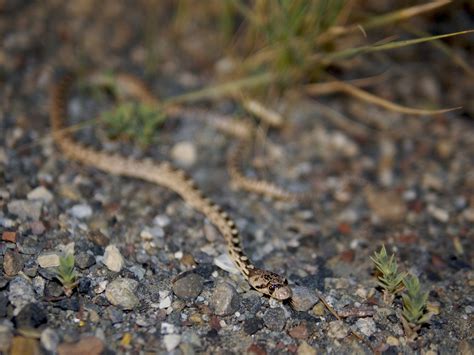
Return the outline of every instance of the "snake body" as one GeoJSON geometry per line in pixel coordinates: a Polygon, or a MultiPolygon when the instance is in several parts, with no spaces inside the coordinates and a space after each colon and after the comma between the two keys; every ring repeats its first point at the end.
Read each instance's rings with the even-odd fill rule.
{"type": "MultiPolygon", "coordinates": [[[[168,162],[155,162],[124,157],[120,155],[107,153],[93,149],[75,141],[65,130],[65,119],[67,115],[67,101],[69,90],[75,79],[74,75],[62,75],[60,79],[54,82],[51,89],[50,118],[53,139],[56,144],[68,158],[111,174],[141,179],[168,188],[177,194],[192,207],[206,216],[212,224],[216,226],[225,239],[230,256],[239,270],[252,287],[263,294],[279,300],[285,300],[291,298],[292,292],[285,278],[273,272],[255,267],[243,250],[240,234],[236,224],[227,213],[199,190],[194,182],[183,170],[175,168],[168,162]]],[[[115,77],[115,83],[119,88],[134,93],[138,92],[141,97],[142,101],[153,103],[154,99],[139,81],[131,79],[126,75],[115,77]]]]}

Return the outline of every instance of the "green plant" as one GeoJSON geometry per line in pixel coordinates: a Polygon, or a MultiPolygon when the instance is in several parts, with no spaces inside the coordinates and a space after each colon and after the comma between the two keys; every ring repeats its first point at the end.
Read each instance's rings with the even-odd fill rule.
{"type": "Polygon", "coordinates": [[[164,114],[155,108],[141,103],[129,102],[125,102],[117,106],[114,110],[105,112],[102,116],[102,118],[106,125],[109,135],[113,138],[121,137],[130,139],[138,142],[145,147],[151,143],[157,128],[163,123],[166,118],[164,114]]]}
{"type": "Polygon", "coordinates": [[[69,297],[72,293],[78,282],[77,277],[78,276],[74,266],[75,259],[73,254],[68,254],[65,256],[60,256],[59,261],[60,265],[56,270],[56,278],[60,281],[63,286],[65,294],[69,297]]]}
{"type": "Polygon", "coordinates": [[[373,257],[370,258],[374,263],[377,270],[378,276],[378,282],[379,286],[383,288],[384,294],[384,301],[389,304],[391,304],[395,295],[401,291],[404,287],[403,283],[406,273],[399,273],[397,263],[395,259],[395,255],[393,254],[389,257],[387,253],[384,244],[379,253],[375,252],[373,257]]]}
{"type": "Polygon", "coordinates": [[[424,323],[428,322],[432,315],[432,314],[426,311],[428,295],[428,292],[422,292],[420,286],[419,280],[417,276],[412,275],[404,278],[403,283],[407,292],[402,294],[403,305],[403,309],[402,314],[406,321],[410,324],[414,326],[420,325],[424,323]]]}

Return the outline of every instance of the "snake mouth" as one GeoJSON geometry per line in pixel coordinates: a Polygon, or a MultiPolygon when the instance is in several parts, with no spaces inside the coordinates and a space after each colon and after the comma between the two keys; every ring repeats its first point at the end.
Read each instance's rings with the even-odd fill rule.
{"type": "Polygon", "coordinates": [[[272,297],[278,300],[283,301],[288,299],[292,297],[292,292],[290,287],[286,286],[283,286],[276,289],[275,290],[272,295],[272,297]]]}

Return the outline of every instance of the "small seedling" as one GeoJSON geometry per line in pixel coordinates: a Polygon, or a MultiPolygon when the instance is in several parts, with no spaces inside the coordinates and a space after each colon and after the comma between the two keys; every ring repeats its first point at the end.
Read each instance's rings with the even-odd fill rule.
{"type": "Polygon", "coordinates": [[[395,255],[393,254],[389,257],[384,246],[383,245],[379,253],[375,252],[373,257],[370,258],[374,263],[376,267],[378,275],[378,282],[379,286],[383,288],[383,298],[385,303],[391,304],[396,294],[403,290],[403,281],[407,273],[399,273],[397,263],[395,259],[395,255]]]}
{"type": "Polygon", "coordinates": [[[418,277],[413,275],[405,277],[403,281],[406,291],[406,292],[402,294],[403,306],[402,316],[404,321],[403,324],[408,337],[412,337],[421,326],[423,324],[428,322],[432,316],[432,313],[426,311],[428,295],[428,292],[421,292],[420,283],[418,277]]]}
{"type": "Polygon", "coordinates": [[[135,141],[144,146],[146,146],[150,144],[157,129],[164,121],[166,117],[162,112],[154,108],[144,104],[127,102],[119,105],[116,109],[103,114],[103,119],[107,127],[109,134],[112,138],[123,137],[135,141]]]}
{"type": "Polygon", "coordinates": [[[67,254],[69,255],[59,257],[60,266],[56,270],[56,278],[60,281],[63,286],[64,291],[67,297],[71,297],[72,293],[78,282],[77,278],[77,274],[74,267],[74,263],[75,259],[73,254],[67,254]]]}

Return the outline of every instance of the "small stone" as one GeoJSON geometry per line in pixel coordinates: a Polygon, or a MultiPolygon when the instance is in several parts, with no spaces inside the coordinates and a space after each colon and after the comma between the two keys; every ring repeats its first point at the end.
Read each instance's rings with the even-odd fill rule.
{"type": "Polygon", "coordinates": [[[307,339],[309,335],[309,332],[307,327],[305,323],[302,323],[290,329],[289,334],[292,338],[299,339],[307,339]]]}
{"type": "Polygon", "coordinates": [[[297,350],[297,355],[315,355],[317,354],[316,349],[312,348],[306,341],[303,341],[299,346],[297,350]]]}
{"type": "Polygon", "coordinates": [[[169,352],[175,349],[179,344],[181,340],[181,335],[175,334],[168,334],[164,336],[163,340],[166,350],[169,352]]]}
{"type": "Polygon", "coordinates": [[[2,240],[5,241],[13,243],[16,243],[17,235],[18,234],[14,231],[4,231],[2,234],[2,240]]]}
{"type": "Polygon", "coordinates": [[[466,209],[463,214],[464,218],[469,222],[474,222],[474,207],[472,207],[467,209],[466,209]]]}
{"type": "Polygon", "coordinates": [[[293,286],[292,289],[292,307],[297,311],[301,311],[305,312],[312,308],[319,300],[314,290],[308,288],[303,286],[293,286]]]}
{"type": "Polygon", "coordinates": [[[55,252],[47,252],[38,256],[37,261],[38,265],[43,268],[58,267],[60,264],[60,259],[59,255],[55,252]]]}
{"type": "Polygon", "coordinates": [[[113,306],[107,308],[106,313],[108,317],[112,322],[114,324],[120,323],[123,322],[123,311],[115,307],[111,307],[113,306]]]}
{"type": "Polygon", "coordinates": [[[24,354],[33,355],[40,355],[41,353],[38,341],[32,338],[28,338],[20,336],[15,336],[11,344],[10,355],[26,355],[24,354]]]}
{"type": "Polygon", "coordinates": [[[119,250],[115,245],[111,244],[111,245],[107,246],[104,253],[103,262],[109,270],[116,272],[120,272],[124,264],[124,260],[119,250]]]}
{"type": "Polygon", "coordinates": [[[396,338],[392,336],[388,336],[386,339],[386,343],[391,346],[399,346],[400,344],[399,340],[396,338]]]}
{"type": "Polygon", "coordinates": [[[278,331],[278,332],[283,330],[286,324],[286,320],[287,320],[285,312],[282,308],[270,308],[264,313],[263,318],[264,323],[267,328],[274,331],[278,331]]]}
{"type": "Polygon", "coordinates": [[[40,201],[18,200],[13,200],[7,204],[8,212],[19,217],[20,219],[24,219],[39,220],[41,216],[42,204],[40,201]]]}
{"type": "Polygon", "coordinates": [[[51,192],[43,186],[39,186],[31,191],[27,194],[27,199],[30,200],[38,200],[47,203],[51,202],[53,200],[53,196],[51,192]]]}
{"type": "Polygon", "coordinates": [[[428,205],[427,211],[437,220],[443,223],[445,223],[449,221],[449,212],[445,210],[440,208],[433,205],[428,205]]]}
{"type": "Polygon", "coordinates": [[[44,295],[44,291],[46,283],[45,279],[40,276],[36,276],[32,281],[34,290],[37,295],[41,297],[44,295]]]}
{"type": "Polygon", "coordinates": [[[12,342],[13,334],[11,329],[7,325],[1,324],[0,325],[0,353],[5,354],[7,354],[9,349],[12,342]]]}
{"type": "Polygon", "coordinates": [[[92,282],[90,278],[85,277],[81,277],[78,284],[77,289],[80,294],[89,294],[91,291],[92,282]]]}
{"type": "Polygon", "coordinates": [[[120,307],[125,310],[130,310],[137,306],[140,300],[135,296],[135,291],[138,286],[138,282],[132,279],[126,278],[118,278],[107,285],[105,293],[107,300],[112,304],[120,307]]]}
{"type": "Polygon", "coordinates": [[[32,221],[30,224],[31,232],[35,235],[41,235],[45,232],[46,228],[44,224],[40,221],[32,221]]]}
{"type": "Polygon", "coordinates": [[[170,295],[167,295],[167,296],[161,299],[161,297],[160,296],[160,301],[158,307],[160,309],[165,309],[170,307],[172,303],[172,300],[170,295]]]}
{"type": "Polygon", "coordinates": [[[47,323],[48,319],[47,320],[47,315],[43,307],[42,307],[37,303],[30,303],[25,305],[18,314],[15,318],[15,324],[17,328],[29,329],[33,328],[37,328],[42,325],[47,323]]]}
{"type": "Polygon", "coordinates": [[[391,191],[382,191],[376,190],[372,188],[366,188],[365,193],[368,204],[376,216],[385,221],[401,221],[406,215],[406,206],[401,195],[395,192],[391,191]]]}
{"type": "Polygon", "coordinates": [[[47,328],[42,331],[40,338],[41,344],[46,350],[50,352],[55,353],[59,343],[60,338],[59,337],[58,333],[54,330],[50,328],[47,328]]]}
{"type": "Polygon", "coordinates": [[[51,297],[55,298],[60,296],[64,294],[64,288],[58,283],[60,282],[48,282],[46,285],[44,292],[44,295],[47,297],[51,297]]]}
{"type": "Polygon", "coordinates": [[[189,167],[193,165],[196,161],[197,155],[195,145],[191,142],[183,141],[175,144],[171,150],[171,156],[174,161],[184,166],[189,167]]]}
{"type": "Polygon", "coordinates": [[[312,312],[315,315],[321,317],[325,314],[326,309],[325,305],[321,302],[319,302],[313,307],[312,312]]]}
{"type": "Polygon", "coordinates": [[[264,324],[264,322],[259,318],[254,317],[244,321],[243,328],[245,332],[249,335],[253,335],[254,334],[258,331],[263,328],[264,324]]]}
{"type": "Polygon", "coordinates": [[[92,216],[92,209],[89,205],[85,204],[78,204],[74,206],[70,209],[70,213],[75,217],[79,219],[84,219],[88,218],[92,216]]]}
{"type": "Polygon", "coordinates": [[[349,327],[343,321],[337,320],[338,321],[333,321],[329,323],[328,329],[328,333],[327,333],[330,338],[341,339],[345,338],[349,333],[349,327]]]}
{"type": "Polygon", "coordinates": [[[22,269],[24,265],[24,262],[22,257],[17,251],[9,250],[4,254],[3,267],[4,271],[7,276],[14,276],[18,274],[22,269]]]}
{"type": "Polygon", "coordinates": [[[162,228],[163,228],[169,225],[171,222],[170,218],[166,215],[158,215],[153,219],[153,223],[157,225],[162,228]]]}
{"type": "Polygon", "coordinates": [[[214,258],[214,264],[223,270],[230,273],[234,274],[238,274],[240,273],[239,269],[235,266],[234,262],[231,260],[230,256],[226,253],[218,256],[219,257],[214,258]]]}
{"type": "Polygon", "coordinates": [[[96,245],[100,246],[105,247],[110,244],[109,238],[106,236],[101,232],[97,230],[94,230],[87,234],[88,239],[96,245]]]}
{"type": "Polygon", "coordinates": [[[104,349],[104,345],[102,341],[98,338],[93,336],[88,336],[75,343],[63,343],[59,345],[57,349],[58,355],[80,355],[84,354],[93,355],[97,355],[101,354],[104,349]]]}
{"type": "Polygon", "coordinates": [[[216,315],[220,316],[224,316],[229,315],[235,313],[239,309],[240,303],[240,298],[236,291],[234,287],[228,283],[219,283],[215,289],[209,302],[216,315]]]}
{"type": "Polygon", "coordinates": [[[75,265],[79,267],[81,269],[86,269],[90,267],[95,264],[96,260],[94,256],[89,254],[85,252],[80,252],[75,258],[75,265]]]}
{"type": "Polygon", "coordinates": [[[204,281],[202,277],[196,274],[191,272],[180,278],[175,281],[172,286],[173,291],[175,295],[182,299],[193,299],[197,297],[202,292],[203,286],[204,281]]]}
{"type": "Polygon", "coordinates": [[[376,325],[373,319],[371,318],[362,318],[358,319],[355,325],[359,330],[359,331],[367,337],[369,337],[374,333],[376,332],[376,325]]]}

